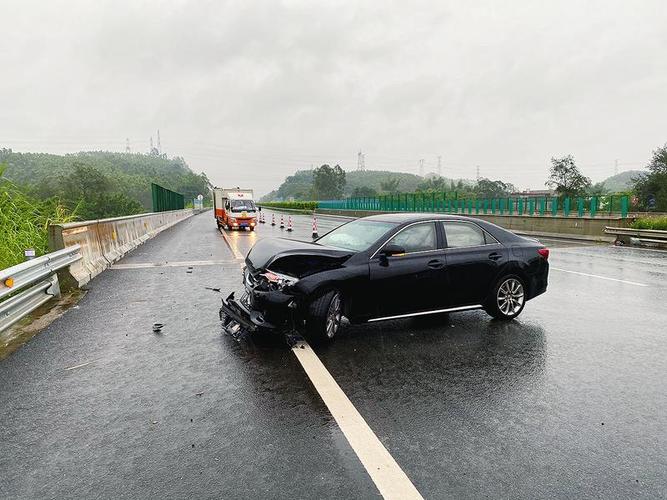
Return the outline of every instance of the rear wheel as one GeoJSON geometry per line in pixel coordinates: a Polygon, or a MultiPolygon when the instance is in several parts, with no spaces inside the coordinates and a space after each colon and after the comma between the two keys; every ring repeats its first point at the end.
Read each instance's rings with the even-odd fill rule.
{"type": "Polygon", "coordinates": [[[326,293],[311,303],[309,310],[309,314],[306,320],[306,328],[308,337],[313,341],[317,343],[327,343],[332,341],[340,329],[341,325],[343,309],[342,304],[342,298],[340,292],[334,290],[326,293]]]}
{"type": "Polygon", "coordinates": [[[497,319],[504,320],[510,320],[518,316],[524,308],[525,302],[525,286],[522,279],[515,275],[510,275],[502,278],[497,282],[490,297],[485,307],[486,312],[497,319]]]}

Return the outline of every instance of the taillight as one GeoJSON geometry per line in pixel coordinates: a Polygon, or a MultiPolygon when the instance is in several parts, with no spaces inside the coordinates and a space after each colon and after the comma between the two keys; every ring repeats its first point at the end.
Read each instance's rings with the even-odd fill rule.
{"type": "Polygon", "coordinates": [[[541,248],[537,250],[537,251],[540,256],[546,260],[550,257],[549,256],[550,252],[548,248],[541,248]]]}

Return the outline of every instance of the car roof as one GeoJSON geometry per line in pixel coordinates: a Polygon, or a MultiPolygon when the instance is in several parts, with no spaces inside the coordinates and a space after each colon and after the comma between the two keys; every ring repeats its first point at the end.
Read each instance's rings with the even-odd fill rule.
{"type": "Polygon", "coordinates": [[[472,220],[472,218],[461,216],[445,214],[429,213],[400,212],[402,213],[390,213],[367,216],[363,219],[399,223],[403,224],[404,223],[414,222],[424,220],[472,220]]]}

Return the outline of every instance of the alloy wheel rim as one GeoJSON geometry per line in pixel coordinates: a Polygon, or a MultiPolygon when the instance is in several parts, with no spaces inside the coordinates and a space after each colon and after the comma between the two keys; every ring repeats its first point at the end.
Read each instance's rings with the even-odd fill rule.
{"type": "Polygon", "coordinates": [[[514,278],[509,278],[502,283],[498,290],[497,297],[497,304],[500,311],[507,316],[511,316],[518,313],[522,308],[524,301],[524,292],[523,287],[520,281],[514,278]]]}
{"type": "Polygon", "coordinates": [[[336,333],[340,325],[342,316],[340,295],[337,292],[332,299],[328,310],[326,322],[326,333],[328,338],[332,338],[336,333]]]}

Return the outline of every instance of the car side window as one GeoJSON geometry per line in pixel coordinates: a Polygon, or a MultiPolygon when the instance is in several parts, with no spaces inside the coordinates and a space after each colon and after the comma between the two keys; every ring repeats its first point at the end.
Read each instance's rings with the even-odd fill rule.
{"type": "Polygon", "coordinates": [[[477,246],[481,246],[490,243],[496,243],[495,239],[489,235],[488,242],[484,231],[476,225],[468,222],[443,222],[447,243],[447,247],[451,248],[455,248],[477,246]]]}
{"type": "Polygon", "coordinates": [[[437,238],[436,236],[435,223],[421,223],[410,226],[400,232],[386,243],[389,245],[397,245],[404,248],[407,253],[411,253],[434,250],[437,250],[437,238]]]}

